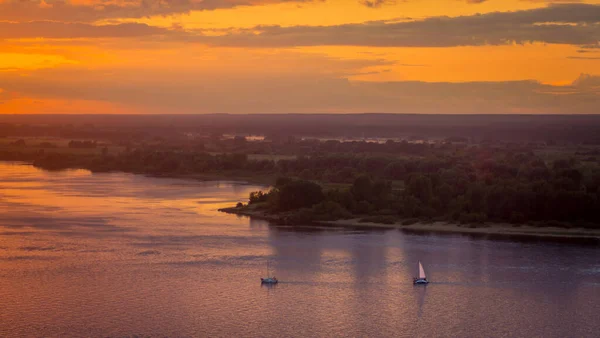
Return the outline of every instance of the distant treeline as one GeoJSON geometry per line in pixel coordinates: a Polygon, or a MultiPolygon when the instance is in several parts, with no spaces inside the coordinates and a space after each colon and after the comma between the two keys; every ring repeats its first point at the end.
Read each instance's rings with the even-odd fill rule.
{"type": "Polygon", "coordinates": [[[46,169],[84,168],[95,172],[118,171],[158,175],[181,176],[210,173],[227,177],[259,175],[273,177],[288,177],[277,181],[273,191],[253,194],[249,202],[273,213],[287,213],[290,217],[305,220],[333,219],[358,216],[372,221],[385,222],[401,219],[427,219],[449,220],[467,223],[479,223],[487,221],[587,227],[598,228],[600,222],[600,169],[597,162],[583,162],[573,157],[546,162],[527,147],[482,145],[477,146],[412,144],[404,142],[389,142],[385,144],[358,142],[354,143],[318,142],[306,150],[307,154],[296,159],[254,160],[251,155],[240,153],[211,154],[198,150],[171,150],[154,147],[135,148],[112,154],[107,152],[82,154],[38,151],[34,153],[18,149],[0,152],[0,160],[28,160],[38,167],[46,169]]]}
{"type": "Polygon", "coordinates": [[[213,114],[209,115],[6,115],[0,116],[0,136],[24,137],[29,136],[53,136],[67,138],[92,138],[106,141],[149,140],[155,137],[180,137],[184,134],[205,134],[218,133],[286,136],[337,137],[374,137],[403,138],[416,137],[441,139],[451,137],[464,137],[477,141],[487,140],[584,143],[589,144],[600,144],[600,115],[458,115],[380,114],[298,114],[242,115],[213,114]]]}
{"type": "Polygon", "coordinates": [[[97,147],[97,142],[95,141],[82,141],[72,140],[68,143],[68,147],[71,148],[91,149],[93,149],[97,147]]]}

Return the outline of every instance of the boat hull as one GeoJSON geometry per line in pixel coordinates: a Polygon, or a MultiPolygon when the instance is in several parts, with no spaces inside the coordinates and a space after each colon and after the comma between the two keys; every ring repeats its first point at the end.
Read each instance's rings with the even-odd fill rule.
{"type": "Polygon", "coordinates": [[[274,278],[261,278],[261,283],[264,284],[277,284],[278,282],[278,280],[274,278]]]}
{"type": "Polygon", "coordinates": [[[413,282],[413,284],[417,285],[420,284],[427,284],[430,282],[425,279],[415,279],[413,282]]]}

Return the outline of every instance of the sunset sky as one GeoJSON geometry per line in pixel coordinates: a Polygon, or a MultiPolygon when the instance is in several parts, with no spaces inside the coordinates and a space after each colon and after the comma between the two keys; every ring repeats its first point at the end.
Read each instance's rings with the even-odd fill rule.
{"type": "Polygon", "coordinates": [[[401,113],[600,113],[600,1],[501,0],[77,0],[0,0],[0,113],[351,113],[374,112],[401,113]]]}

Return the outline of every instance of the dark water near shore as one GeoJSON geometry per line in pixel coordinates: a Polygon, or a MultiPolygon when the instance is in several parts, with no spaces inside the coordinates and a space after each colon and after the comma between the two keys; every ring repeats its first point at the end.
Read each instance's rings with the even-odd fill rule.
{"type": "Polygon", "coordinates": [[[266,337],[410,336],[415,337],[597,337],[600,330],[600,246],[570,243],[493,241],[458,235],[405,234],[397,230],[366,231],[345,229],[270,227],[268,223],[216,212],[218,208],[234,204],[259,187],[223,182],[206,183],[118,174],[91,174],[85,171],[43,172],[28,166],[0,163],[0,337],[44,336],[49,337],[81,336],[266,337]],[[267,259],[281,283],[274,287],[260,287],[259,278],[264,274],[267,259]],[[425,287],[410,284],[421,259],[432,283],[425,287]]]}

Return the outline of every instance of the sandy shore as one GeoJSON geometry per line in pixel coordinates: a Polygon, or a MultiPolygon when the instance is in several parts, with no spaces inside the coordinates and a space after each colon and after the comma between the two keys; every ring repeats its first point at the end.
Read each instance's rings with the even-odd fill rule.
{"type": "MultiPolygon", "coordinates": [[[[477,225],[464,225],[446,222],[417,223],[409,225],[403,225],[400,223],[390,224],[386,224],[367,222],[361,222],[359,218],[342,220],[315,222],[320,225],[340,227],[369,228],[383,228],[398,229],[409,232],[453,233],[488,235],[498,235],[547,238],[564,239],[577,239],[598,240],[600,243],[600,230],[579,228],[535,227],[526,225],[516,226],[511,224],[495,223],[488,223],[477,225]]],[[[233,208],[226,208],[219,211],[235,214],[276,222],[281,219],[276,215],[268,215],[261,211],[233,208]]]]}
{"type": "Polygon", "coordinates": [[[487,223],[475,226],[445,222],[417,223],[409,225],[403,225],[399,223],[393,224],[383,224],[360,222],[360,219],[341,220],[322,223],[338,226],[363,227],[394,228],[417,232],[463,233],[470,234],[501,235],[528,236],[540,237],[592,239],[596,239],[600,240],[600,230],[577,228],[572,229],[553,227],[535,227],[526,225],[516,226],[511,224],[493,223],[487,223]]]}

